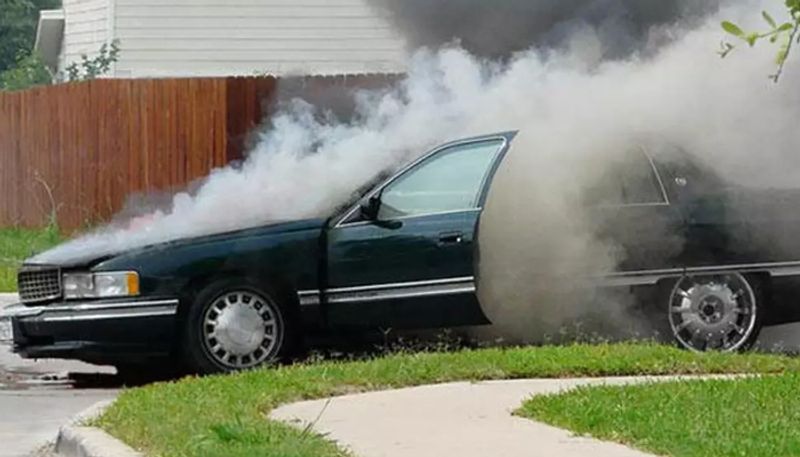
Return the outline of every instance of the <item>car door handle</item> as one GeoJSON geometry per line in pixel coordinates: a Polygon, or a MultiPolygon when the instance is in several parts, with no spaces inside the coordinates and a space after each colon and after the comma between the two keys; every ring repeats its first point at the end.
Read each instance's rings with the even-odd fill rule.
{"type": "Polygon", "coordinates": [[[459,244],[463,242],[464,236],[462,232],[446,232],[448,233],[443,233],[439,235],[439,245],[459,244]]]}

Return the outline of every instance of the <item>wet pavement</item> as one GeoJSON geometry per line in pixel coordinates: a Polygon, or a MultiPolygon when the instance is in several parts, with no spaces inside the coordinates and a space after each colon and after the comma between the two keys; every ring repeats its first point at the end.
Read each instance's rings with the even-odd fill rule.
{"type": "MultiPolygon", "coordinates": [[[[0,444],[0,457],[15,457],[48,455],[47,445],[54,440],[60,426],[66,423],[75,415],[99,401],[110,399],[117,395],[119,384],[113,367],[100,367],[77,362],[53,360],[24,360],[10,352],[10,347],[0,344],[0,444]]],[[[0,294],[0,308],[10,304],[16,297],[0,294]]]]}

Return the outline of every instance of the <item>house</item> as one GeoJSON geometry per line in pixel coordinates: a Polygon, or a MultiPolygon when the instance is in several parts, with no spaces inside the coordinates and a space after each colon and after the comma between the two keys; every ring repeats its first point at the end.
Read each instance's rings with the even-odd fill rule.
{"type": "Polygon", "coordinates": [[[54,73],[62,72],[70,63],[81,60],[81,55],[96,56],[102,45],[117,40],[121,49],[118,59],[106,76],[116,78],[200,77],[309,74],[326,74],[393,73],[403,71],[407,57],[404,41],[385,19],[362,0],[65,0],[62,9],[43,11],[40,16],[36,48],[54,73]]]}

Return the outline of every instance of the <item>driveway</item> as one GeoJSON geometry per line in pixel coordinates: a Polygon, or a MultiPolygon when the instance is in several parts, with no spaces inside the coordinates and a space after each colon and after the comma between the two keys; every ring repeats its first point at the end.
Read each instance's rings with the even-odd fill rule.
{"type": "MultiPolygon", "coordinates": [[[[9,346],[0,345],[0,444],[0,457],[20,457],[29,455],[55,438],[60,426],[67,422],[78,413],[99,401],[114,398],[118,390],[113,389],[77,387],[70,379],[77,374],[90,379],[94,375],[107,376],[116,372],[112,367],[101,367],[75,362],[52,360],[24,360],[11,353],[9,346]]],[[[0,308],[16,301],[16,295],[0,294],[0,308]]],[[[103,384],[95,382],[94,386],[103,384]]]]}

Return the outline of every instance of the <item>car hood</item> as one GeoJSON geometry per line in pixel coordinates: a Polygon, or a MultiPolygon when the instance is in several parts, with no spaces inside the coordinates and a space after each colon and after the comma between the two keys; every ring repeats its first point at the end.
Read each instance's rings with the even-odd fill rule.
{"type": "Polygon", "coordinates": [[[159,243],[150,244],[125,250],[119,250],[108,252],[98,252],[91,250],[65,249],[66,244],[75,243],[72,241],[43,252],[25,261],[24,266],[37,266],[41,265],[54,266],[66,269],[90,267],[115,257],[153,250],[168,250],[173,247],[178,247],[190,244],[197,244],[276,233],[282,233],[312,229],[319,229],[327,223],[325,219],[306,219],[304,220],[281,222],[258,227],[207,235],[182,238],[159,243]]]}

